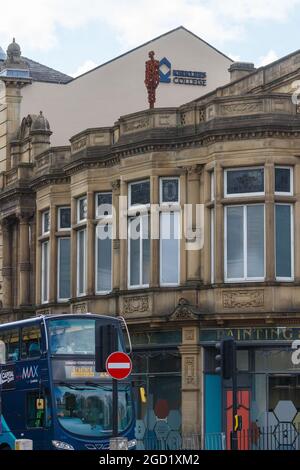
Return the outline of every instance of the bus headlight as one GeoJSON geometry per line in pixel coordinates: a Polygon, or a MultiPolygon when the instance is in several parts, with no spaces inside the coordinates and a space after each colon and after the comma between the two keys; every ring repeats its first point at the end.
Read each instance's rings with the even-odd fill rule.
{"type": "Polygon", "coordinates": [[[74,447],[71,445],[67,443],[61,441],[53,440],[52,443],[55,448],[59,450],[74,450],[74,447]]]}
{"type": "Polygon", "coordinates": [[[136,439],[135,439],[128,441],[128,449],[132,449],[132,448],[136,447],[137,442],[136,439]]]}

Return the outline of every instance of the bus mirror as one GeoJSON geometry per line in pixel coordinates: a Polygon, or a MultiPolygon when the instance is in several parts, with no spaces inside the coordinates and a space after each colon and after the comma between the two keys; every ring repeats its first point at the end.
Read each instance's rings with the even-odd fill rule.
{"type": "Polygon", "coordinates": [[[44,399],[40,398],[39,397],[36,401],[36,410],[44,410],[45,408],[45,403],[44,399]]]}
{"type": "Polygon", "coordinates": [[[96,322],[95,335],[95,368],[96,372],[106,372],[106,361],[109,356],[118,349],[117,344],[117,336],[118,330],[114,325],[108,324],[101,324],[100,322],[96,322]]]}
{"type": "Polygon", "coordinates": [[[140,393],[140,398],[142,403],[147,403],[147,399],[146,392],[144,387],[140,387],[139,389],[140,393]]]}
{"type": "Polygon", "coordinates": [[[0,364],[3,364],[3,366],[6,362],[6,346],[4,342],[0,340],[0,364]]]}

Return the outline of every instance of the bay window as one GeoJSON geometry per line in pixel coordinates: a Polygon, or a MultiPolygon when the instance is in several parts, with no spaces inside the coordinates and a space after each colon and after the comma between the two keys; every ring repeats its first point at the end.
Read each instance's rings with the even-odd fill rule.
{"type": "Polygon", "coordinates": [[[128,230],[129,234],[128,247],[129,248],[128,252],[129,266],[128,273],[129,287],[149,287],[150,267],[150,248],[149,225],[149,214],[134,217],[129,218],[129,225],[128,230]]]}
{"type": "Polygon", "coordinates": [[[250,168],[237,168],[225,170],[225,174],[224,189],[225,197],[251,196],[264,195],[264,168],[256,167],[250,168]]]}
{"type": "Polygon", "coordinates": [[[57,296],[59,301],[67,301],[70,297],[71,279],[70,275],[71,271],[71,250],[70,252],[71,244],[71,240],[70,237],[58,238],[58,269],[57,278],[58,292],[57,296]]]}
{"type": "Polygon", "coordinates": [[[290,204],[275,204],[275,248],[276,270],[276,279],[281,280],[292,280],[294,275],[293,270],[293,206],[290,204]]]}
{"type": "Polygon", "coordinates": [[[81,296],[86,294],[86,229],[82,229],[77,232],[77,296],[81,296]]]}
{"type": "Polygon", "coordinates": [[[95,242],[96,240],[95,272],[96,294],[106,294],[112,291],[112,239],[113,235],[112,224],[113,221],[112,216],[112,192],[106,192],[104,193],[97,193],[95,202],[96,208],[96,219],[100,219],[96,229],[96,233],[95,242]]]}
{"type": "Polygon", "coordinates": [[[225,281],[263,280],[265,276],[265,229],[264,204],[257,204],[255,205],[229,206],[225,207],[225,281]]]}
{"type": "Polygon", "coordinates": [[[178,285],[180,281],[180,271],[179,267],[180,263],[180,212],[161,212],[160,217],[160,284],[162,285],[169,286],[178,285]]]}
{"type": "Polygon", "coordinates": [[[49,241],[46,241],[41,244],[41,298],[41,302],[46,304],[49,300],[49,241]]]}

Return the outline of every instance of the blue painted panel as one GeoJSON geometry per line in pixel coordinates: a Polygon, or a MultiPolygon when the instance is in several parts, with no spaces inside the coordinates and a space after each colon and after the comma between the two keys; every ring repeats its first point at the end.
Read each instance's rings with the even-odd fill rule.
{"type": "Polygon", "coordinates": [[[222,417],[221,413],[222,397],[222,393],[221,377],[217,375],[205,374],[205,385],[205,408],[204,406],[205,414],[205,434],[216,433],[222,432],[222,417]]]}

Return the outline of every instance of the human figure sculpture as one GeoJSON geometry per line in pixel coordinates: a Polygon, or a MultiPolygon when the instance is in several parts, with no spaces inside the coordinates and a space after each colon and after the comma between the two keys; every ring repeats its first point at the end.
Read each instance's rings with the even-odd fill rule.
{"type": "Polygon", "coordinates": [[[145,62],[146,67],[145,72],[145,82],[144,82],[148,92],[148,100],[150,109],[154,108],[154,106],[156,99],[156,90],[159,84],[159,61],[154,59],[154,51],[149,51],[149,60],[145,62]]]}

